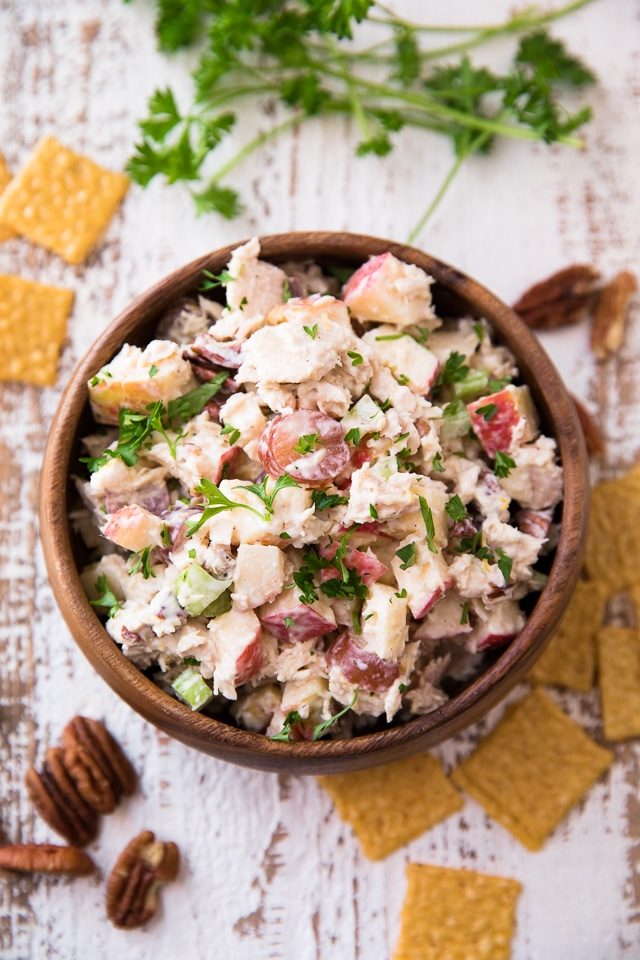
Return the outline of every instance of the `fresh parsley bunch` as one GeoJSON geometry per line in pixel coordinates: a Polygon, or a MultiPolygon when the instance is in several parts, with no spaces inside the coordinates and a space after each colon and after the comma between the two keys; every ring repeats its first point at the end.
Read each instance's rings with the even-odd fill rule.
{"type": "Polygon", "coordinates": [[[188,185],[198,214],[214,211],[228,219],[237,216],[243,207],[237,191],[226,182],[228,174],[249,155],[286,130],[321,116],[344,114],[352,117],[361,135],[355,153],[385,156],[393,150],[393,136],[404,127],[415,127],[449,137],[456,155],[450,171],[411,233],[410,241],[421,231],[466,158],[476,152],[488,153],[500,137],[583,146],[575,132],[591,118],[588,106],[570,112],[558,99],[563,91],[582,88],[594,82],[594,74],[545,31],[545,25],[588,4],[591,0],[574,0],[549,13],[530,7],[497,26],[439,27],[409,22],[374,0],[155,0],[158,47],[168,53],[198,43],[201,55],[193,73],[194,103],[182,110],[171,89],[155,90],[148,103],[148,115],[139,125],[142,137],[127,165],[131,177],[144,187],[156,176],[188,185]],[[230,135],[243,104],[257,98],[275,100],[284,111],[280,120],[245,144],[216,170],[209,161],[222,141],[230,135]],[[474,65],[466,52],[496,37],[522,35],[509,70],[501,75],[474,65]],[[357,26],[364,21],[378,32],[379,38],[367,47],[357,42],[357,26]],[[424,40],[442,32],[457,33],[463,38],[439,47],[424,40]]]}

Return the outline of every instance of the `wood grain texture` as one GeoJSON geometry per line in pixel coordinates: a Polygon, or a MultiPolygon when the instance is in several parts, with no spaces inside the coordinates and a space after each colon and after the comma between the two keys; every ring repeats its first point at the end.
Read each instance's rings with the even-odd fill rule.
{"type": "MultiPolygon", "coordinates": [[[[640,755],[637,741],[616,748],[617,762],[539,854],[529,854],[469,800],[463,811],[379,865],[367,863],[313,780],[242,770],[193,752],[154,730],[112,694],[75,647],[54,605],[36,536],[36,487],[47,425],[75,361],[133,296],[185,261],[247,235],[293,229],[346,229],[403,239],[451,160],[448,144],[402,130],[398,150],[388,161],[351,158],[355,135],[342,119],[284,138],[237,172],[249,208],[246,217],[229,225],[210,217],[195,221],[187,196],[157,187],[132,191],[98,250],[84,267],[72,268],[16,239],[0,247],[0,270],[75,288],[78,300],[56,390],[44,391],[0,384],[0,798],[0,830],[9,842],[54,839],[32,815],[21,781],[28,767],[76,712],[105,717],[142,773],[141,792],[108,818],[91,853],[105,875],[126,842],[144,827],[179,844],[186,857],[180,880],[164,892],[162,914],[147,931],[119,933],[105,922],[102,882],[22,878],[0,882],[0,956],[9,960],[50,957],[54,960],[232,956],[240,960],[388,960],[396,938],[407,859],[468,867],[519,878],[523,884],[513,960],[629,960],[639,955],[640,941],[640,755]]],[[[502,145],[493,157],[469,162],[423,240],[424,246],[478,278],[509,303],[533,281],[570,262],[594,261],[607,276],[638,263],[640,119],[640,13],[632,0],[600,0],[555,28],[601,75],[586,153],[515,144],[502,145]]],[[[114,0],[0,0],[0,147],[15,170],[39,136],[48,132],[117,170],[123,164],[149,91],[170,81],[186,94],[185,57],[161,58],[153,50],[150,6],[141,0],[125,7],[114,0]]],[[[602,474],[610,477],[637,460],[640,450],[640,318],[636,304],[622,352],[597,369],[588,353],[585,325],[542,338],[566,380],[601,422],[607,447],[602,474]]],[[[508,11],[508,0],[458,0],[453,11],[412,0],[395,4],[406,16],[497,20],[508,11]]],[[[553,695],[596,738],[600,737],[598,696],[553,695]]],[[[475,728],[436,750],[450,768],[503,714],[500,706],[475,728]]],[[[272,122],[258,111],[238,125],[237,141],[272,122]]],[[[499,45],[486,53],[486,62],[500,64],[505,48],[499,45]]]]}

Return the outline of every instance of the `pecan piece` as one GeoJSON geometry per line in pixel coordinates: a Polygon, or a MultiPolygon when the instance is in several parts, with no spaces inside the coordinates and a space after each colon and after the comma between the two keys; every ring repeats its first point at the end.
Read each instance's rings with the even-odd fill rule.
{"type": "Polygon", "coordinates": [[[561,270],[529,288],[513,305],[514,310],[528,326],[534,329],[545,330],[553,329],[578,322],[594,301],[599,277],[598,271],[590,265],[577,264],[561,270]]]}
{"type": "Polygon", "coordinates": [[[607,284],[601,289],[596,305],[591,333],[591,348],[595,356],[599,359],[605,359],[608,354],[614,354],[620,349],[623,339],[630,301],[638,286],[636,276],[630,271],[621,271],[607,284]]]}
{"type": "Polygon", "coordinates": [[[84,747],[79,745],[75,747],[67,747],[64,751],[64,764],[79,793],[83,798],[97,813],[106,814],[113,812],[119,799],[111,783],[84,747]]]}
{"type": "Polygon", "coordinates": [[[98,824],[96,813],[82,797],[68,774],[64,764],[62,748],[49,748],[46,753],[44,762],[40,773],[33,766],[26,774],[26,784],[30,797],[38,813],[55,831],[59,833],[75,846],[84,846],[96,837],[98,824]]]}
{"type": "Polygon", "coordinates": [[[604,451],[604,439],[599,425],[593,416],[585,406],[575,395],[571,394],[582,429],[585,439],[587,451],[590,457],[596,457],[601,455],[604,451]]]}
{"type": "Polygon", "coordinates": [[[71,876],[83,876],[94,872],[96,868],[90,857],[83,851],[74,847],[68,847],[49,844],[17,844],[0,847],[0,869],[16,872],[38,872],[58,874],[65,874],[71,876]]]}
{"type": "MultiPolygon", "coordinates": [[[[77,715],[66,725],[61,738],[64,747],[69,751],[83,749],[82,764],[85,770],[92,772],[94,785],[107,781],[116,804],[123,795],[128,796],[133,793],[137,782],[136,773],[119,745],[101,722],[77,715]]],[[[78,781],[82,780],[82,787],[78,784],[78,788],[88,799],[89,791],[88,782],[74,764],[78,781]]],[[[105,808],[109,805],[110,799],[104,791],[97,809],[101,812],[109,812],[105,808]]]]}
{"type": "Polygon", "coordinates": [[[130,842],[120,855],[107,880],[106,895],[107,916],[116,927],[131,929],[144,925],[154,916],[157,908],[157,892],[160,884],[175,880],[179,867],[179,849],[174,843],[155,841],[154,832],[144,830],[130,842]]]}

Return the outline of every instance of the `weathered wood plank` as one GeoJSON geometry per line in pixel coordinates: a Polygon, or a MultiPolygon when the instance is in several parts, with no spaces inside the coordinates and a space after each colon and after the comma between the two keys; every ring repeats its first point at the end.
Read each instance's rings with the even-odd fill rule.
{"type": "MultiPolygon", "coordinates": [[[[43,879],[0,882],[0,954],[8,960],[126,956],[139,960],[178,955],[205,957],[387,960],[395,940],[404,887],[404,865],[409,858],[517,876],[524,883],[514,955],[517,960],[613,960],[634,957],[640,944],[640,755],[637,743],[617,748],[617,765],[538,855],[528,854],[469,800],[463,812],[381,864],[368,864],[314,782],[235,769],[189,751],[152,730],[112,695],[78,654],[53,603],[36,540],[35,498],[39,463],[46,426],[73,362],[129,298],[185,259],[253,232],[311,228],[354,229],[402,239],[451,160],[448,145],[404,130],[391,161],[352,160],[353,133],[343,119],[282,138],[236,176],[249,206],[243,219],[228,225],[210,217],[195,221],[187,196],[158,187],[132,192],[101,247],[84,268],[73,269],[17,240],[0,247],[0,270],[73,286],[78,299],[57,389],[44,392],[0,385],[0,827],[6,839],[52,839],[46,827],[33,817],[21,783],[29,763],[55,738],[72,711],[105,716],[142,772],[142,794],[105,821],[94,855],[104,872],[132,833],[145,826],[181,844],[186,860],[181,880],[164,897],[164,917],[144,932],[122,935],[103,920],[103,890],[99,881],[68,883],[43,879]]],[[[634,262],[640,209],[636,170],[640,144],[640,58],[635,47],[639,21],[635,5],[601,1],[556,27],[601,75],[590,147],[584,155],[517,144],[501,146],[493,159],[471,161],[435,219],[423,243],[511,300],[534,279],[572,260],[594,260],[607,274],[634,262]]],[[[187,93],[183,57],[163,59],[153,51],[150,4],[121,5],[110,0],[0,0],[0,147],[16,168],[39,135],[50,131],[109,165],[122,166],[149,91],[170,81],[187,93]]],[[[601,417],[607,441],[606,474],[633,463],[640,449],[640,319],[637,310],[621,357],[596,371],[582,328],[544,338],[568,382],[601,417]]],[[[502,713],[502,706],[480,725],[438,751],[449,766],[458,761],[502,713]]],[[[596,693],[583,697],[557,696],[562,705],[599,735],[596,693]]],[[[476,19],[479,4],[461,0],[447,16],[476,19]]],[[[258,111],[239,127],[238,137],[269,121],[258,111]]],[[[427,15],[418,0],[404,0],[396,8],[416,17],[427,15]]],[[[480,6],[496,19],[508,10],[506,0],[480,6]]],[[[500,45],[487,59],[502,57],[500,45]]]]}

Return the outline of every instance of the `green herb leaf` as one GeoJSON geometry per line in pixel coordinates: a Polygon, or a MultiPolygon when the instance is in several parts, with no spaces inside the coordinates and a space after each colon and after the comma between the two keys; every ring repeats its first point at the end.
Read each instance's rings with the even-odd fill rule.
{"type": "Polygon", "coordinates": [[[377,510],[374,504],[370,504],[369,507],[369,512],[371,517],[375,520],[379,519],[379,515],[377,510]]]}
{"type": "Polygon", "coordinates": [[[505,554],[502,548],[497,548],[496,553],[498,557],[498,567],[504,578],[505,585],[508,585],[510,579],[513,562],[513,560],[505,554]]]}
{"type": "Polygon", "coordinates": [[[309,454],[315,450],[316,446],[320,444],[319,436],[316,432],[308,435],[304,435],[299,438],[294,445],[294,451],[302,455],[309,454]]]}
{"type": "Polygon", "coordinates": [[[133,564],[129,570],[129,575],[133,575],[141,572],[144,579],[146,580],[155,576],[152,566],[151,559],[152,546],[147,546],[142,550],[132,555],[135,559],[133,564]]]}
{"type": "Polygon", "coordinates": [[[270,739],[276,741],[290,742],[290,736],[296,726],[299,724],[303,725],[303,720],[298,711],[296,710],[292,710],[286,715],[284,723],[279,733],[269,738],[270,739]]]}
{"type": "Polygon", "coordinates": [[[479,342],[483,342],[485,338],[485,333],[483,325],[480,321],[473,324],[474,333],[475,332],[479,342]]]}
{"type": "Polygon", "coordinates": [[[450,497],[446,505],[445,509],[448,515],[454,522],[458,522],[468,518],[469,516],[468,512],[464,504],[459,495],[455,494],[450,497]]]}
{"type": "Polygon", "coordinates": [[[334,508],[341,505],[346,505],[348,502],[348,498],[337,494],[329,494],[322,490],[312,490],[312,502],[314,505],[316,510],[322,510],[334,508]]]}
{"type": "Polygon", "coordinates": [[[496,476],[503,478],[508,476],[512,469],[516,467],[516,462],[507,454],[501,451],[497,451],[495,457],[494,468],[494,472],[496,476]]]}
{"type": "Polygon", "coordinates": [[[318,324],[314,324],[313,326],[309,326],[303,325],[303,329],[308,336],[314,341],[316,337],[318,332],[318,324]]]}
{"type": "Polygon", "coordinates": [[[162,141],[170,131],[174,129],[181,120],[180,113],[171,90],[167,88],[163,90],[156,90],[149,99],[148,106],[149,118],[139,124],[140,128],[145,135],[156,141],[162,141]]]}
{"type": "Polygon", "coordinates": [[[400,569],[405,570],[414,565],[416,561],[416,543],[413,542],[406,545],[395,552],[395,555],[401,560],[400,569]]]}
{"type": "Polygon", "coordinates": [[[469,622],[469,611],[470,601],[464,601],[461,605],[461,610],[460,625],[467,625],[469,622]]]}
{"type": "Polygon", "coordinates": [[[354,351],[347,351],[347,355],[351,360],[353,366],[357,366],[363,364],[363,359],[362,355],[354,351]]]}
{"type": "Polygon", "coordinates": [[[89,601],[91,605],[106,609],[110,619],[120,609],[122,605],[110,588],[107,579],[105,575],[100,575],[95,584],[95,589],[98,595],[97,599],[89,601]]]}
{"type": "Polygon", "coordinates": [[[454,350],[449,356],[446,361],[436,380],[436,386],[443,386],[455,383],[464,380],[470,370],[465,361],[465,356],[454,350]]]}
{"type": "Polygon", "coordinates": [[[241,432],[230,424],[226,424],[221,431],[221,435],[228,437],[228,443],[232,446],[239,440],[241,436],[241,432]]]}
{"type": "Polygon", "coordinates": [[[203,280],[200,285],[199,289],[203,292],[225,286],[230,282],[234,281],[235,279],[226,268],[219,274],[215,274],[207,270],[202,271],[203,280]]]}
{"type": "Polygon", "coordinates": [[[491,403],[482,406],[482,407],[475,408],[474,412],[478,415],[484,418],[485,421],[488,422],[494,417],[497,411],[497,404],[491,403]]]}
{"type": "Polygon", "coordinates": [[[432,460],[432,470],[435,472],[444,472],[444,468],[442,460],[442,456],[440,452],[437,452],[434,456],[432,460]]]}
{"type": "Polygon", "coordinates": [[[216,395],[229,376],[228,371],[221,371],[210,381],[181,396],[170,401],[167,408],[168,418],[171,421],[177,420],[185,422],[200,413],[211,399],[216,395]]]}
{"type": "Polygon", "coordinates": [[[427,501],[423,496],[419,496],[420,508],[426,531],[427,545],[429,549],[432,553],[437,553],[437,549],[434,541],[435,535],[435,528],[431,509],[427,501]]]}
{"type": "Polygon", "coordinates": [[[313,730],[312,736],[312,740],[315,741],[320,739],[324,736],[328,729],[332,726],[353,708],[357,700],[359,691],[356,689],[352,699],[349,704],[340,711],[326,720],[316,725],[313,730]]]}
{"type": "Polygon", "coordinates": [[[360,428],[354,427],[349,430],[345,435],[345,442],[351,443],[356,447],[360,442],[360,428]]]}
{"type": "Polygon", "coordinates": [[[154,364],[153,363],[149,369],[149,373],[148,374],[150,378],[153,378],[158,372],[158,367],[154,364]]]}

